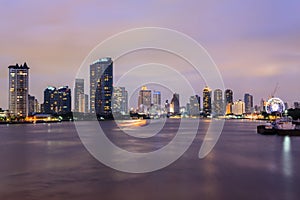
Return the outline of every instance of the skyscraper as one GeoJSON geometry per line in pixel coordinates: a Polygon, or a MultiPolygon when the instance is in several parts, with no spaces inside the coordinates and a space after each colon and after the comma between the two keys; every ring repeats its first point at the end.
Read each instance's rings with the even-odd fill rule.
{"type": "Polygon", "coordinates": [[[233,91],[230,89],[226,89],[225,92],[225,104],[227,105],[229,103],[233,103],[233,91]]]}
{"type": "Polygon", "coordinates": [[[200,105],[199,107],[200,101],[200,97],[197,95],[193,96],[191,96],[189,100],[189,106],[187,106],[187,110],[188,110],[190,115],[193,116],[199,116],[200,114],[200,105]]]}
{"type": "Polygon", "coordinates": [[[58,102],[57,97],[57,91],[55,87],[48,86],[44,91],[44,99],[43,108],[43,112],[49,114],[53,114],[57,112],[57,106],[58,102]]]}
{"type": "Polygon", "coordinates": [[[75,106],[74,111],[76,112],[80,112],[79,110],[83,111],[82,110],[81,108],[80,110],[80,101],[83,101],[80,99],[80,95],[84,94],[84,79],[77,79],[75,80],[74,97],[74,108],[75,106]]]}
{"type": "Polygon", "coordinates": [[[203,90],[203,112],[205,116],[206,116],[210,115],[212,110],[211,101],[211,90],[210,88],[206,86],[203,90]]]}
{"type": "Polygon", "coordinates": [[[146,86],[143,86],[139,92],[138,102],[138,106],[139,112],[147,112],[151,105],[151,90],[148,90],[146,86]]]}
{"type": "Polygon", "coordinates": [[[28,95],[28,116],[32,115],[34,112],[34,107],[35,97],[30,95],[28,95]]]}
{"type": "Polygon", "coordinates": [[[232,110],[233,98],[233,91],[231,89],[227,89],[226,91],[225,89],[225,96],[224,103],[225,103],[224,107],[226,108],[226,112],[224,113],[228,114],[232,114],[232,110]]]}
{"type": "Polygon", "coordinates": [[[179,98],[179,94],[175,93],[174,92],[173,97],[170,104],[170,112],[174,114],[175,115],[180,114],[180,105],[179,98]]]}
{"type": "Polygon", "coordinates": [[[245,113],[247,114],[251,114],[253,111],[253,96],[247,93],[244,95],[245,109],[245,113]]]}
{"type": "Polygon", "coordinates": [[[58,107],[57,105],[58,111],[57,109],[58,114],[66,114],[71,112],[71,90],[68,86],[64,86],[59,88],[58,89],[58,107]]]}
{"type": "Polygon", "coordinates": [[[232,113],[235,115],[243,115],[245,112],[245,103],[241,100],[239,100],[235,102],[232,104],[232,113]]]}
{"type": "Polygon", "coordinates": [[[28,115],[28,103],[29,81],[29,68],[25,62],[24,65],[20,65],[20,67],[18,64],[9,66],[9,110],[11,114],[16,116],[25,117],[28,115]]]}
{"type": "Polygon", "coordinates": [[[49,87],[44,90],[44,100],[43,109],[44,113],[51,114],[66,114],[71,112],[71,92],[70,88],[67,87],[69,86],[65,86],[57,89],[54,87],[49,87]]]}
{"type": "Polygon", "coordinates": [[[264,112],[266,111],[266,107],[265,109],[267,102],[262,98],[260,102],[260,108],[261,110],[259,111],[264,112]]]}
{"type": "Polygon", "coordinates": [[[37,99],[36,100],[35,96],[28,95],[28,114],[29,116],[35,113],[40,112],[40,106],[37,99]]]}
{"type": "Polygon", "coordinates": [[[79,108],[78,112],[83,113],[87,113],[88,111],[88,101],[89,103],[88,95],[86,94],[80,94],[79,97],[79,108]]]}
{"type": "Polygon", "coordinates": [[[113,62],[111,58],[101,58],[90,65],[90,111],[91,113],[95,113],[104,117],[109,117],[112,113],[111,108],[111,104],[113,89],[113,62]]]}
{"type": "Polygon", "coordinates": [[[114,87],[112,102],[112,111],[114,115],[117,114],[121,114],[123,115],[128,113],[128,93],[125,89],[125,87],[114,87]]]}
{"type": "Polygon", "coordinates": [[[223,116],[224,114],[223,96],[222,91],[221,89],[217,89],[215,90],[214,91],[214,101],[213,106],[214,104],[213,108],[215,117],[216,116],[223,116]]]}
{"type": "Polygon", "coordinates": [[[153,104],[160,107],[161,105],[161,92],[159,91],[155,91],[154,89],[153,96],[153,104]]]}

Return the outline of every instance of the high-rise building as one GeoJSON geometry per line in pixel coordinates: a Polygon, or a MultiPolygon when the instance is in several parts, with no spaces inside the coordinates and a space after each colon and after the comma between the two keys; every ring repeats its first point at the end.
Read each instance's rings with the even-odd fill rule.
{"type": "Polygon", "coordinates": [[[232,114],[232,107],[233,103],[229,103],[226,105],[226,109],[225,114],[228,115],[232,114]]]}
{"type": "Polygon", "coordinates": [[[210,88],[206,86],[203,90],[203,112],[205,116],[211,115],[212,108],[211,99],[211,95],[212,93],[210,88]]]}
{"type": "Polygon", "coordinates": [[[44,113],[51,114],[57,113],[58,100],[58,96],[57,94],[58,92],[55,87],[49,86],[44,91],[44,96],[43,111],[44,113]]]}
{"type": "Polygon", "coordinates": [[[44,90],[44,95],[43,112],[49,114],[56,114],[54,113],[61,114],[66,114],[71,112],[71,89],[67,87],[69,86],[65,86],[57,89],[54,87],[49,87],[44,90]]]}
{"type": "Polygon", "coordinates": [[[40,111],[40,106],[37,99],[36,100],[35,96],[28,95],[28,114],[29,116],[34,114],[35,113],[39,113],[40,111]]]}
{"type": "Polygon", "coordinates": [[[84,79],[77,79],[75,80],[74,97],[74,111],[77,112],[81,112],[78,110],[82,110],[80,111],[84,110],[79,107],[83,105],[80,105],[80,102],[82,102],[82,99],[80,99],[80,96],[84,95],[84,79]]]}
{"type": "Polygon", "coordinates": [[[221,89],[218,89],[214,90],[214,101],[213,106],[214,104],[213,108],[214,112],[213,112],[215,116],[222,116],[224,115],[223,94],[222,90],[221,89]]]}
{"type": "Polygon", "coordinates": [[[225,104],[224,106],[226,109],[225,113],[227,114],[225,115],[232,114],[232,110],[233,98],[233,91],[231,89],[226,89],[225,91],[224,104],[225,104]]]}
{"type": "Polygon", "coordinates": [[[57,113],[60,114],[66,114],[71,112],[71,90],[68,86],[64,86],[59,88],[58,89],[58,107],[57,105],[58,110],[57,113]]]}
{"type": "Polygon", "coordinates": [[[153,96],[153,103],[155,106],[159,106],[160,108],[161,104],[161,92],[159,91],[155,91],[154,89],[153,96]]]}
{"type": "Polygon", "coordinates": [[[225,105],[228,105],[226,104],[231,103],[232,105],[233,101],[233,91],[230,89],[226,89],[225,92],[225,105]]]}
{"type": "Polygon", "coordinates": [[[243,115],[245,112],[245,103],[241,100],[237,100],[239,101],[234,102],[232,106],[232,113],[235,115],[243,115]]]}
{"type": "Polygon", "coordinates": [[[113,62],[111,58],[101,58],[90,65],[90,111],[91,113],[95,113],[104,117],[109,117],[112,113],[111,104],[113,89],[113,62]]]}
{"type": "Polygon", "coordinates": [[[24,65],[20,65],[20,67],[18,64],[9,66],[9,112],[13,115],[22,117],[26,117],[28,114],[28,104],[29,82],[29,68],[25,62],[24,65]]]}
{"type": "Polygon", "coordinates": [[[87,113],[89,112],[88,107],[88,101],[89,103],[88,95],[86,94],[80,94],[79,97],[79,108],[78,112],[83,113],[87,113]]]}
{"type": "Polygon", "coordinates": [[[148,90],[146,86],[143,86],[139,92],[138,102],[138,106],[139,112],[147,112],[151,105],[151,90],[148,90]]]}
{"type": "Polygon", "coordinates": [[[246,114],[250,114],[253,113],[253,96],[247,93],[244,95],[245,108],[245,112],[246,114]]]}
{"type": "Polygon", "coordinates": [[[265,112],[266,111],[266,107],[265,109],[267,102],[262,98],[260,102],[260,106],[261,112],[265,112]]]}
{"type": "Polygon", "coordinates": [[[128,93],[125,89],[125,87],[114,87],[113,93],[112,104],[112,111],[114,115],[116,114],[120,114],[124,115],[128,113],[128,93]]]}
{"type": "Polygon", "coordinates": [[[179,98],[179,94],[175,93],[174,92],[173,97],[170,104],[170,112],[174,114],[175,115],[180,114],[180,105],[179,98]]]}
{"type": "Polygon", "coordinates": [[[187,107],[189,115],[194,116],[199,116],[200,114],[200,97],[197,95],[193,96],[191,96],[189,100],[189,105],[187,107]]]}
{"type": "Polygon", "coordinates": [[[34,108],[35,96],[32,96],[28,94],[28,115],[31,116],[34,112],[34,108]]]}

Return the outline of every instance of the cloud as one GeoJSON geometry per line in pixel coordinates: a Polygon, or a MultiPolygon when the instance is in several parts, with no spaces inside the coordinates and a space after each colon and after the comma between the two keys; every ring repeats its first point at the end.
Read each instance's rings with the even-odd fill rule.
{"type": "MultiPolygon", "coordinates": [[[[186,33],[195,39],[206,48],[219,67],[226,85],[232,88],[242,95],[245,90],[249,91],[253,87],[261,87],[254,91],[256,97],[262,97],[266,95],[260,85],[266,85],[278,81],[291,84],[283,86],[291,91],[283,94],[294,100],[299,99],[299,94],[292,92],[298,88],[292,82],[298,81],[300,55],[300,16],[298,9],[300,5],[299,1],[279,1],[275,0],[259,1],[247,0],[243,1],[231,0],[225,2],[215,1],[191,1],[187,3],[183,1],[172,1],[168,0],[162,1],[103,1],[93,0],[85,1],[81,0],[41,1],[26,0],[22,1],[12,1],[4,0],[0,10],[0,23],[1,27],[0,38],[1,42],[0,51],[0,76],[4,85],[0,89],[0,93],[4,95],[0,99],[0,106],[6,105],[7,97],[7,80],[3,79],[8,74],[7,69],[8,65],[27,61],[31,68],[31,90],[42,100],[42,89],[50,83],[54,85],[65,84],[72,85],[76,71],[85,57],[97,44],[113,34],[132,28],[147,26],[158,26],[170,28],[186,33]]],[[[204,83],[196,80],[192,82],[199,88],[200,94],[204,83]]]]}

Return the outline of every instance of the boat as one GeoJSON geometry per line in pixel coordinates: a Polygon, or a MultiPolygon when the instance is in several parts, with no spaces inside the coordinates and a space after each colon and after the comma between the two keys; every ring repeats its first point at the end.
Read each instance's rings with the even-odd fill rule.
{"type": "Polygon", "coordinates": [[[267,125],[261,125],[257,126],[257,133],[265,135],[275,135],[276,133],[274,128],[272,124],[270,123],[265,124],[267,125]]]}
{"type": "Polygon", "coordinates": [[[291,117],[287,117],[285,116],[286,117],[282,117],[273,122],[269,122],[265,125],[261,125],[257,126],[257,133],[264,135],[270,135],[289,136],[300,136],[300,126],[293,123],[293,121],[291,117]]]}

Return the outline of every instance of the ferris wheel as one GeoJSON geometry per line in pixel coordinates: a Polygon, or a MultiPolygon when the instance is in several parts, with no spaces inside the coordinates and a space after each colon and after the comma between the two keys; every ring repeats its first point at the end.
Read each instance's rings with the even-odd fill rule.
{"type": "Polygon", "coordinates": [[[270,114],[273,113],[278,113],[282,114],[285,110],[285,106],[283,101],[279,98],[271,98],[271,100],[270,98],[266,104],[265,109],[266,107],[266,112],[270,114]]]}

